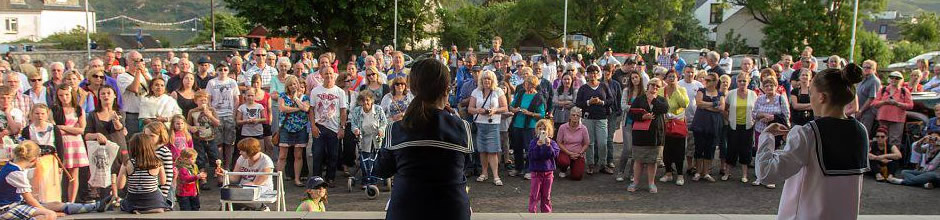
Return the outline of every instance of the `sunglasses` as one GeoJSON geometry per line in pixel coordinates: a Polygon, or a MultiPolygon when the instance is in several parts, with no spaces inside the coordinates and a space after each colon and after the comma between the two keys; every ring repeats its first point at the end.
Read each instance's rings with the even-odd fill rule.
{"type": "Polygon", "coordinates": [[[370,73],[366,75],[369,76],[371,77],[372,76],[378,75],[375,73],[370,73]]]}
{"type": "Polygon", "coordinates": [[[257,54],[254,56],[259,57],[263,57],[267,55],[262,54],[257,54]]]}
{"type": "Polygon", "coordinates": [[[870,66],[863,66],[862,68],[867,70],[868,69],[872,69],[872,67],[870,66]]]}
{"type": "Polygon", "coordinates": [[[103,75],[93,75],[92,77],[100,79],[104,79],[106,77],[103,75]]]}
{"type": "Polygon", "coordinates": [[[396,83],[393,85],[397,86],[401,85],[405,85],[405,83],[396,83]]]}
{"type": "Polygon", "coordinates": [[[884,138],[887,136],[883,135],[877,135],[874,137],[879,138],[884,138]]]}
{"type": "Polygon", "coordinates": [[[142,62],[145,60],[141,58],[142,59],[136,59],[132,61],[138,62],[142,62]]]}
{"type": "Polygon", "coordinates": [[[715,81],[715,79],[711,79],[705,78],[707,79],[703,79],[707,82],[711,82],[715,81]]]}
{"type": "Polygon", "coordinates": [[[903,78],[899,77],[889,77],[891,79],[896,80],[900,80],[903,78]]]}
{"type": "Polygon", "coordinates": [[[41,79],[30,79],[30,82],[40,82],[43,80],[41,79]]]}
{"type": "Polygon", "coordinates": [[[745,80],[739,80],[737,82],[742,83],[746,83],[749,81],[745,80]]]}

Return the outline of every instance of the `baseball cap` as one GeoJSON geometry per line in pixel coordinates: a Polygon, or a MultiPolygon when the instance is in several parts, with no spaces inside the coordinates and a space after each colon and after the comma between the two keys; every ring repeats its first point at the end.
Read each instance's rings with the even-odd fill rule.
{"type": "Polygon", "coordinates": [[[178,64],[180,62],[180,58],[174,57],[169,60],[169,64],[178,64]]]}
{"type": "Polygon", "coordinates": [[[114,50],[114,52],[119,53],[123,53],[123,49],[120,47],[116,47],[114,50]]]}

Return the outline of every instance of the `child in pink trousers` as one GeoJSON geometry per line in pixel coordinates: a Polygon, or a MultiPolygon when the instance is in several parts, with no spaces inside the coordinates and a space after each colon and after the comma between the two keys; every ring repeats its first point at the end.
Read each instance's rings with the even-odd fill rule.
{"type": "Polygon", "coordinates": [[[538,122],[536,126],[536,132],[537,138],[532,140],[528,148],[528,162],[531,175],[531,184],[528,211],[535,214],[538,208],[543,213],[548,213],[552,212],[552,208],[550,196],[551,194],[551,188],[553,181],[553,172],[555,169],[555,159],[558,155],[560,150],[556,142],[552,140],[553,126],[551,120],[543,119],[538,122]]]}

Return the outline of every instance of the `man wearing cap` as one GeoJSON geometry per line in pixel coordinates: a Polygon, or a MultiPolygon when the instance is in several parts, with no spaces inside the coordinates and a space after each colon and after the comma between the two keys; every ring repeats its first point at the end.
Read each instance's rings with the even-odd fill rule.
{"type": "Polygon", "coordinates": [[[128,65],[124,56],[124,52],[122,48],[120,47],[118,47],[114,49],[114,53],[116,61],[117,61],[117,65],[120,65],[125,67],[128,65]]]}
{"type": "Polygon", "coordinates": [[[613,65],[620,64],[620,63],[613,55],[612,49],[608,48],[605,52],[603,56],[597,60],[597,64],[605,67],[609,65],[610,64],[615,64],[613,65]]]}
{"type": "Polygon", "coordinates": [[[169,78],[166,83],[166,89],[167,93],[171,93],[179,89],[181,86],[182,61],[178,57],[173,57],[168,60],[169,64],[167,68],[166,74],[169,78]]]}
{"type": "Polygon", "coordinates": [[[198,61],[198,71],[195,77],[196,85],[201,89],[205,89],[208,83],[214,76],[210,73],[210,69],[212,68],[211,64],[211,60],[206,56],[201,56],[198,61]]]}

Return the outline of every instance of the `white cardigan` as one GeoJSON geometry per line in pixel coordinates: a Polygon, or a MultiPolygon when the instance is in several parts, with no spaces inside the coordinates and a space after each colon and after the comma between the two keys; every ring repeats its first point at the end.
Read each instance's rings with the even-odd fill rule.
{"type": "MultiPolygon", "coordinates": [[[[729,114],[727,119],[732,130],[736,130],[736,118],[737,110],[736,106],[738,89],[728,91],[727,97],[728,108],[729,114]]],[[[746,108],[746,116],[747,114],[745,125],[747,129],[751,129],[754,124],[753,118],[750,117],[754,109],[757,96],[755,92],[751,90],[748,90],[747,99],[748,104],[746,108]]]]}

